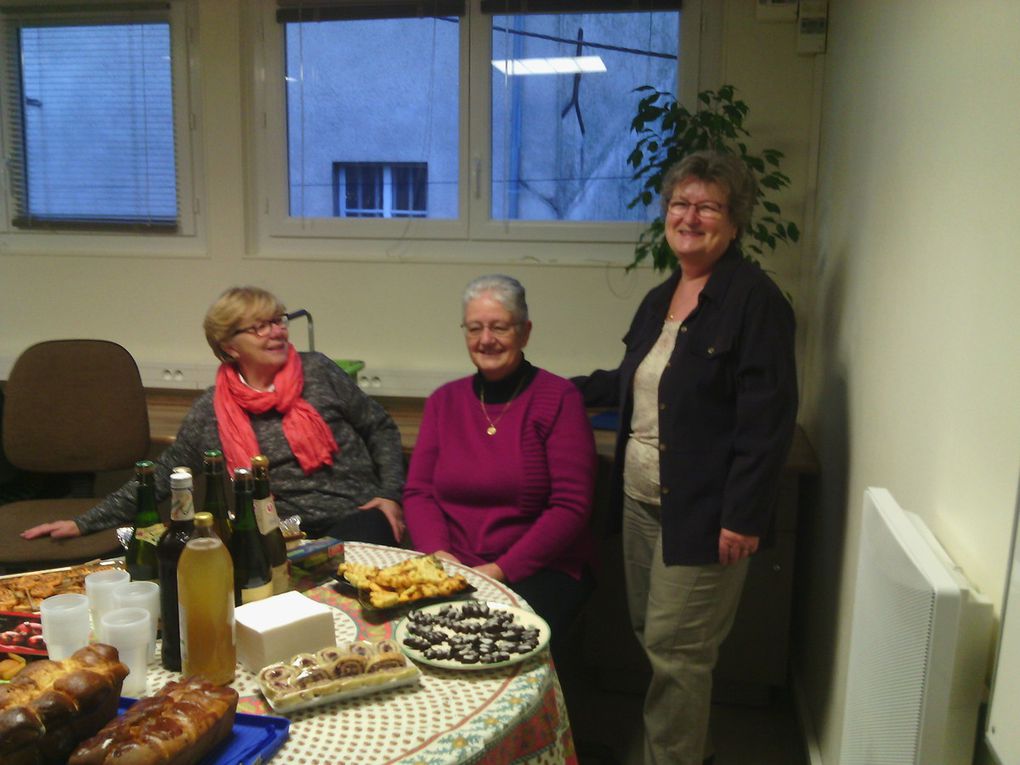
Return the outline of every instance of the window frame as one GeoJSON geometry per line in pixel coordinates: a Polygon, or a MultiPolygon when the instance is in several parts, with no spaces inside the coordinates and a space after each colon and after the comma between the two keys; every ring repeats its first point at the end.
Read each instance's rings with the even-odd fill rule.
{"type": "MultiPolygon", "coordinates": [[[[490,74],[492,53],[492,16],[481,12],[481,0],[468,0],[466,14],[460,20],[458,219],[301,218],[289,216],[286,105],[283,76],[285,66],[283,25],[276,21],[276,0],[260,0],[248,15],[246,39],[251,41],[248,53],[250,65],[248,140],[250,147],[248,195],[249,254],[256,256],[366,261],[392,260],[429,262],[597,264],[627,264],[633,259],[633,246],[648,222],[537,221],[492,219],[490,74]],[[521,248],[521,243],[549,245],[541,248],[521,248]],[[345,247],[337,248],[337,240],[344,240],[345,247]]],[[[678,60],[678,87],[690,81],[699,65],[698,45],[702,0],[685,0],[678,36],[683,68],[678,60]]]]}
{"type": "MultiPolygon", "coordinates": [[[[201,207],[202,159],[195,136],[200,124],[198,109],[199,60],[196,49],[197,7],[195,0],[167,0],[161,3],[146,2],[110,4],[97,3],[95,8],[84,8],[81,3],[64,0],[47,0],[45,11],[30,0],[4,0],[6,14],[0,21],[4,57],[7,43],[11,38],[10,26],[38,22],[59,25],[80,25],[166,21],[170,26],[171,72],[175,141],[175,165],[178,205],[176,230],[161,229],[148,230],[126,223],[122,230],[105,223],[71,222],[65,227],[57,223],[25,228],[14,226],[12,219],[16,208],[6,163],[0,169],[0,246],[5,252],[16,254],[136,255],[141,251],[147,254],[196,255],[205,253],[205,227],[201,207]]],[[[13,150],[8,121],[4,119],[0,128],[0,149],[6,159],[13,150]]],[[[5,78],[0,90],[0,109],[7,114],[15,95],[5,78]]]]}

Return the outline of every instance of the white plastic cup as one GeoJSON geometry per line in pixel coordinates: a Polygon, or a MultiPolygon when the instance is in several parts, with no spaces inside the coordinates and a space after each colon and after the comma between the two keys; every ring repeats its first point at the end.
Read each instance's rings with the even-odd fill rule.
{"type": "Polygon", "coordinates": [[[88,598],[82,594],[67,593],[47,597],[40,604],[40,610],[43,639],[47,647],[49,658],[53,660],[66,659],[77,650],[87,646],[91,629],[88,598]]]}
{"type": "Polygon", "coordinates": [[[148,666],[148,646],[151,617],[147,609],[139,607],[113,608],[102,615],[101,622],[105,642],[117,649],[120,661],[128,667],[129,673],[122,686],[122,694],[137,697],[143,695],[146,689],[148,666]]]}
{"type": "Polygon", "coordinates": [[[113,591],[117,586],[130,581],[130,574],[124,569],[110,569],[105,571],[96,572],[86,576],[84,581],[91,614],[93,628],[97,641],[106,642],[101,627],[101,618],[103,614],[113,608],[113,591]]]}
{"type": "Polygon", "coordinates": [[[155,582],[149,581],[132,581],[115,586],[113,590],[113,604],[115,608],[138,607],[144,608],[149,612],[151,619],[148,660],[153,661],[155,657],[157,630],[161,612],[159,585],[155,582]]]}

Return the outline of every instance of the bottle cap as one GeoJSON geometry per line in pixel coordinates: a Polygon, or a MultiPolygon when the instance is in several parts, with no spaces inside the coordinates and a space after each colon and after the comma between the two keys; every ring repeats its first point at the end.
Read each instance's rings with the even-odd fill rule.
{"type": "Polygon", "coordinates": [[[195,514],[194,521],[196,527],[213,527],[213,517],[211,513],[207,512],[199,512],[195,514]]]}
{"type": "Polygon", "coordinates": [[[170,484],[172,489],[193,489],[193,479],[190,473],[175,471],[170,478],[170,484]]]}

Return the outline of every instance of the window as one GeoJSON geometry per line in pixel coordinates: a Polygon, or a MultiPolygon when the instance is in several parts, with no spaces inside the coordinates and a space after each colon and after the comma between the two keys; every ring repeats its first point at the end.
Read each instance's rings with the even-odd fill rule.
{"type": "Polygon", "coordinates": [[[252,21],[254,89],[252,203],[260,248],[269,253],[319,251],[336,255],[329,238],[362,239],[363,251],[388,252],[385,242],[373,249],[370,240],[415,240],[414,254],[473,259],[502,242],[574,242],[632,243],[652,212],[627,207],[639,190],[626,160],[634,141],[629,128],[641,84],[676,92],[680,35],[677,0],[527,2],[532,12],[521,12],[520,0],[385,0],[375,3],[340,0],[264,0],[252,21]]]}
{"type": "Polygon", "coordinates": [[[389,164],[363,162],[359,163],[334,163],[334,215],[341,217],[425,217],[427,213],[427,188],[428,182],[427,167],[425,163],[399,163],[389,164]]]}
{"type": "Polygon", "coordinates": [[[67,232],[122,236],[129,233],[191,235],[196,231],[190,145],[185,3],[179,2],[71,5],[5,5],[2,10],[3,80],[3,146],[7,162],[3,228],[17,240],[19,235],[39,237],[67,232]]]}

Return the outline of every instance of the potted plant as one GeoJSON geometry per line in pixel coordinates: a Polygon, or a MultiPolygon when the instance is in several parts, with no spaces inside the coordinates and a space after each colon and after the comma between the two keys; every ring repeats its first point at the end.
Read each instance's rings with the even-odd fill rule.
{"type": "MultiPolygon", "coordinates": [[[[692,113],[672,95],[649,86],[640,86],[634,92],[646,92],[639,102],[631,127],[639,138],[627,161],[634,169],[634,180],[643,180],[642,191],[629,203],[628,208],[650,205],[658,196],[663,176],[668,168],[691,152],[710,149],[737,155],[746,163],[758,180],[758,197],[751,223],[744,236],[743,245],[745,255],[756,261],[767,251],[772,252],[780,242],[795,242],[800,238],[796,224],[782,220],[780,206],[768,198],[769,193],[789,186],[789,178],[779,170],[782,151],[766,149],[757,154],[749,152],[745,141],[750,135],[743,125],[749,110],[746,103],[734,99],[734,86],[724,85],[716,91],[706,90],[697,95],[698,110],[692,113]]],[[[664,239],[664,221],[660,213],[641,235],[635,249],[635,259],[626,269],[633,269],[649,256],[656,271],[676,269],[676,260],[664,239]]]]}

